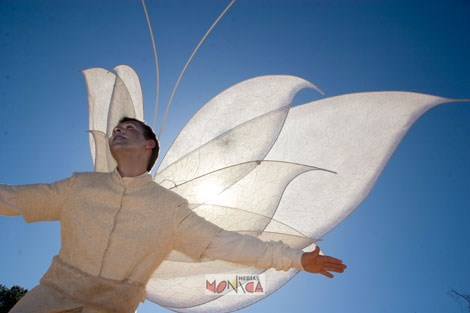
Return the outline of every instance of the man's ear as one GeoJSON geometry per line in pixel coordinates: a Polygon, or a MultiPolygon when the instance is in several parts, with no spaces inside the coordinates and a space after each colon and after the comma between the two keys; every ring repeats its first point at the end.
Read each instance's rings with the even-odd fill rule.
{"type": "Polygon", "coordinates": [[[145,147],[146,148],[152,149],[156,147],[156,142],[154,140],[150,139],[149,141],[148,139],[145,147]]]}

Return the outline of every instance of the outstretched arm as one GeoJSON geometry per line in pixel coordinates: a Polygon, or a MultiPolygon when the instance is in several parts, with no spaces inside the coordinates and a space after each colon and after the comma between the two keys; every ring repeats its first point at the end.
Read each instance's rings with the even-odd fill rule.
{"type": "Polygon", "coordinates": [[[215,260],[222,260],[263,269],[273,269],[287,271],[291,269],[303,270],[312,273],[319,273],[329,277],[333,277],[330,272],[343,272],[346,267],[341,260],[332,257],[320,255],[320,251],[318,247],[312,252],[305,252],[300,249],[292,248],[281,242],[270,241],[266,242],[252,236],[241,234],[237,232],[224,230],[200,217],[187,208],[187,202],[183,202],[177,209],[178,222],[174,232],[178,235],[174,248],[187,254],[195,259],[206,257],[215,260]]]}
{"type": "Polygon", "coordinates": [[[320,255],[320,247],[316,246],[315,250],[311,252],[304,252],[301,258],[301,263],[305,271],[312,273],[318,273],[330,278],[333,278],[333,275],[329,272],[333,272],[342,273],[346,269],[346,265],[342,263],[342,260],[333,257],[322,255],[320,255]]]}
{"type": "Polygon", "coordinates": [[[249,235],[244,235],[233,231],[221,230],[209,245],[204,252],[203,256],[216,260],[222,260],[249,266],[254,266],[258,268],[265,269],[273,268],[277,270],[287,271],[293,268],[299,270],[303,270],[301,263],[302,250],[292,248],[281,242],[272,241],[266,242],[249,235]]]}
{"type": "Polygon", "coordinates": [[[60,215],[62,205],[67,194],[73,183],[73,178],[70,178],[50,184],[39,184],[15,186],[0,184],[0,215],[5,215],[10,216],[21,215],[26,222],[47,221],[58,220],[60,215]]]}
{"type": "Polygon", "coordinates": [[[319,246],[312,252],[303,252],[302,250],[292,248],[281,242],[265,242],[255,237],[224,230],[220,232],[203,253],[204,256],[214,259],[218,259],[260,268],[265,269],[273,268],[286,271],[292,268],[299,270],[303,270],[312,273],[318,273],[331,278],[333,275],[329,272],[343,272],[346,267],[341,260],[328,256],[319,255],[320,251],[319,246]]]}

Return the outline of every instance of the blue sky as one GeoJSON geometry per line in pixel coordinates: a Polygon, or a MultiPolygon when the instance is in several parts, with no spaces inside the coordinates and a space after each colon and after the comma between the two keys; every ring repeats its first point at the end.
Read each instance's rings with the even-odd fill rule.
{"type": "MultiPolygon", "coordinates": [[[[176,94],[162,141],[165,150],[188,119],[202,105],[224,89],[244,79],[267,74],[291,74],[309,80],[325,91],[327,97],[348,93],[384,90],[412,91],[454,98],[470,98],[470,78],[469,1],[362,1],[238,0],[207,40],[190,66],[176,94]]],[[[342,223],[323,238],[322,247],[325,252],[343,259],[349,266],[347,272],[331,280],[318,276],[301,273],[275,294],[248,308],[244,312],[316,311],[320,312],[464,312],[466,307],[447,294],[451,287],[470,295],[470,249],[466,248],[470,237],[470,108],[468,102],[440,106],[429,111],[415,123],[394,154],[374,189],[361,206],[342,223]]],[[[146,120],[151,123],[155,93],[155,72],[151,45],[141,1],[51,1],[2,0],[0,6],[0,182],[14,184],[50,182],[70,176],[73,171],[92,171],[88,142],[86,89],[80,71],[90,67],[111,68],[119,64],[127,64],[135,68],[141,78],[144,95],[146,120]]],[[[160,66],[162,104],[166,104],[172,88],[184,63],[201,37],[229,1],[204,1],[148,0],[147,4],[157,42],[160,66]]],[[[16,284],[29,288],[36,285],[60,246],[58,223],[25,224],[19,216],[0,220],[0,244],[4,252],[0,262],[0,283],[10,286],[16,284]]],[[[297,104],[322,97],[307,90],[294,99],[297,104]]],[[[163,308],[147,302],[139,308],[139,312],[165,312],[163,308]]]]}

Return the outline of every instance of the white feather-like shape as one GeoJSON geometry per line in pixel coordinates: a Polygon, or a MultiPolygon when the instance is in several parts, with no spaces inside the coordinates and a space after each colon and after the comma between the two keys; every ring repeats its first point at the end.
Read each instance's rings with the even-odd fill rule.
{"type": "MultiPolygon", "coordinates": [[[[328,98],[294,107],[290,106],[293,97],[303,88],[319,89],[305,80],[291,76],[265,76],[251,79],[232,86],[215,97],[199,110],[182,130],[163,159],[155,178],[157,182],[186,196],[196,213],[225,228],[256,236],[263,240],[281,240],[297,248],[313,247],[315,241],[343,220],[367,196],[394,150],[415,120],[433,106],[458,100],[407,92],[377,92],[350,94],[328,98]]],[[[204,296],[204,275],[218,273],[264,273],[266,280],[266,296],[278,289],[294,275],[297,271],[279,272],[271,269],[266,271],[227,262],[205,260],[196,263],[180,253],[173,252],[154,273],[147,286],[148,298],[172,310],[184,312],[223,312],[239,309],[260,300],[260,297],[204,296]]],[[[140,117],[141,103],[140,82],[129,67],[117,67],[113,87],[109,91],[110,77],[100,69],[92,72],[85,71],[90,98],[90,128],[97,144],[95,166],[106,162],[109,154],[103,147],[105,136],[123,115],[140,117]],[[98,95],[100,89],[106,95],[98,95]]]]}

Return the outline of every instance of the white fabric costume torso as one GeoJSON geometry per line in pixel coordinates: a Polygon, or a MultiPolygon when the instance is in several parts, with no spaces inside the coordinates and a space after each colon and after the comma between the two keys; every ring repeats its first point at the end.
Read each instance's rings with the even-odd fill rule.
{"type": "Polygon", "coordinates": [[[302,269],[300,262],[301,250],[292,249],[281,243],[265,243],[253,237],[225,231],[195,214],[188,208],[187,201],[175,193],[156,184],[148,173],[132,178],[122,178],[117,170],[110,173],[78,173],[67,179],[55,183],[18,186],[0,185],[0,215],[22,215],[27,222],[59,220],[61,224],[62,247],[58,256],[54,258],[53,264],[41,281],[41,285],[28,293],[13,311],[24,312],[24,308],[35,303],[37,308],[27,312],[63,312],[78,305],[85,312],[108,312],[112,311],[131,312],[145,297],[145,285],[150,276],[172,249],[178,250],[197,260],[203,256],[265,268],[284,270],[292,268],[302,269]],[[62,301],[67,302],[67,307],[60,308],[60,303],[55,303],[59,309],[52,310],[52,306],[45,305],[45,310],[36,302],[57,291],[63,299],[53,298],[52,302],[62,301]],[[20,304],[25,307],[19,311],[20,304]],[[246,251],[243,255],[238,251],[246,251]]]}

